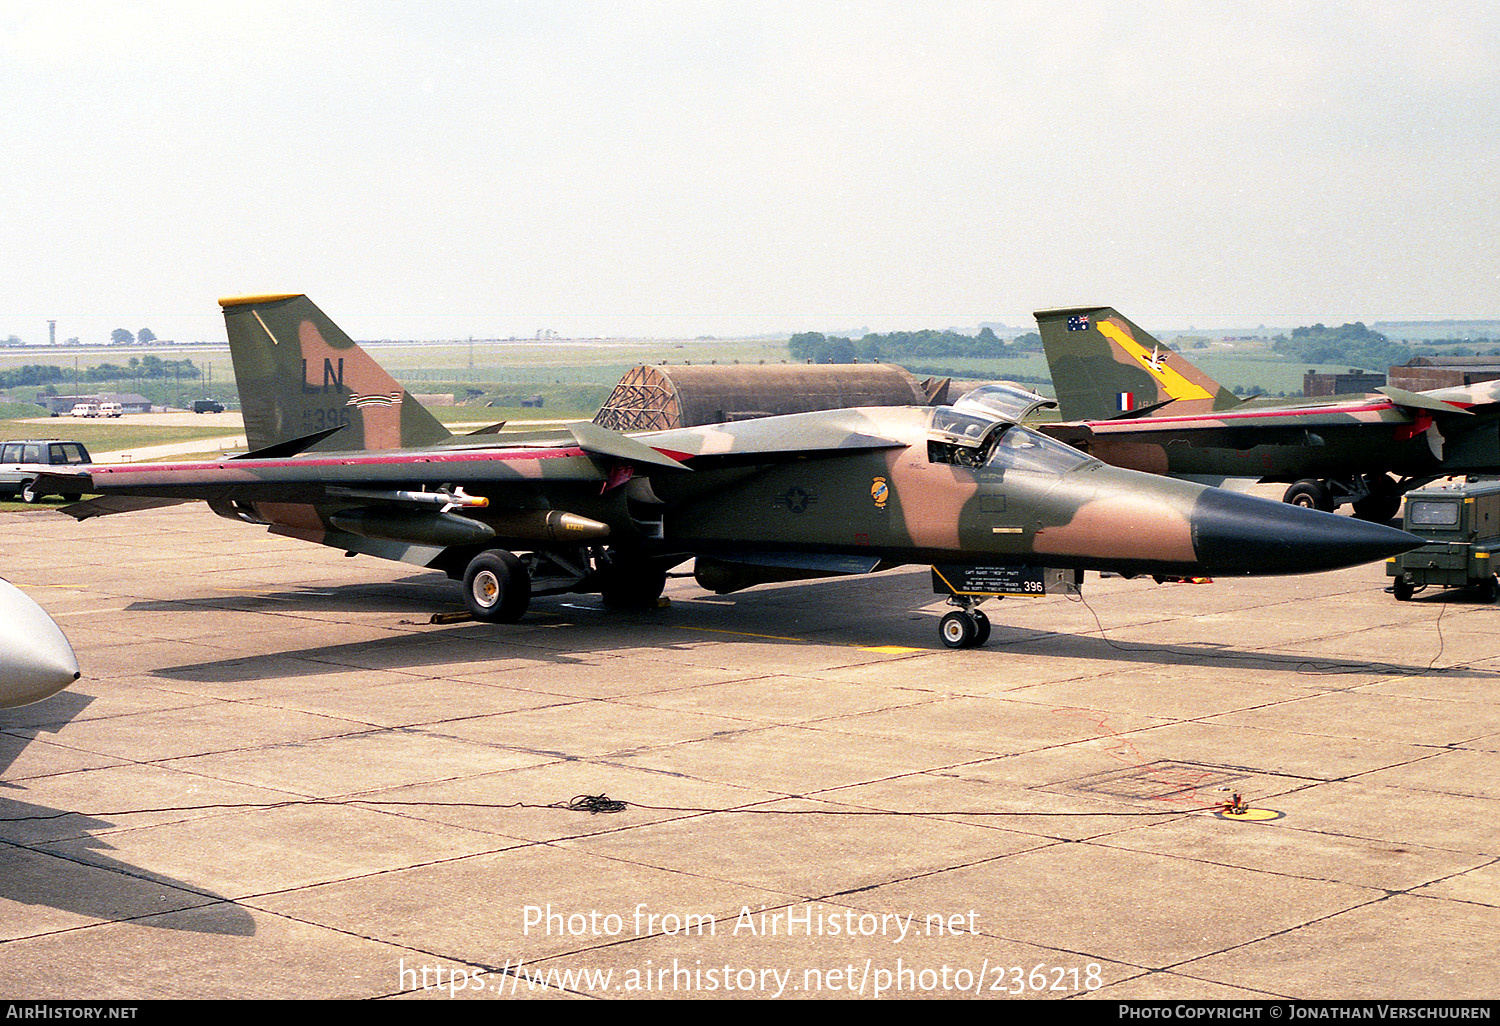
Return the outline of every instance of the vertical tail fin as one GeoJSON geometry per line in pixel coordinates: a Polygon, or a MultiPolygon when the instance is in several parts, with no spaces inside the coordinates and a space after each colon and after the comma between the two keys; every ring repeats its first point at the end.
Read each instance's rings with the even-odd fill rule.
{"type": "Polygon", "coordinates": [[[1084,307],[1036,311],[1035,315],[1063,420],[1106,420],[1148,406],[1171,402],[1165,413],[1204,413],[1236,407],[1241,400],[1181,355],[1174,352],[1110,307],[1084,307]]]}
{"type": "Polygon", "coordinates": [[[311,447],[316,450],[380,450],[432,445],[452,436],[450,432],[304,295],[259,295],[221,299],[249,445],[252,450],[338,427],[343,428],[311,447]]]}

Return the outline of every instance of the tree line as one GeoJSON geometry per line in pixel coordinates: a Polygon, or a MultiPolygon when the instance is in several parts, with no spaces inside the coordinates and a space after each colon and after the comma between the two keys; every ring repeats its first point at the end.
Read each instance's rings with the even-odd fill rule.
{"type": "Polygon", "coordinates": [[[124,380],[193,379],[202,377],[202,372],[190,359],[164,360],[152,354],[141,358],[132,357],[127,366],[105,363],[78,370],[52,365],[28,365],[0,371],[0,388],[39,386],[68,382],[95,382],[124,380]]]}
{"type": "Polygon", "coordinates": [[[1288,335],[1276,336],[1271,345],[1272,351],[1298,362],[1325,364],[1345,363],[1351,366],[1385,366],[1404,362],[1412,356],[1411,348],[1367,327],[1361,321],[1330,328],[1320,323],[1296,328],[1288,335]]]}
{"type": "Polygon", "coordinates": [[[1278,336],[1272,343],[1272,350],[1299,362],[1378,367],[1405,364],[1418,355],[1440,353],[1457,356],[1500,355],[1500,348],[1490,345],[1486,352],[1484,346],[1494,340],[1458,339],[1434,340],[1415,345],[1394,341],[1358,322],[1331,328],[1320,323],[1295,329],[1288,335],[1278,336]]]}
{"type": "Polygon", "coordinates": [[[788,343],[790,354],[795,360],[817,363],[898,362],[935,357],[974,359],[1002,359],[1040,350],[1040,337],[1035,333],[1024,335],[1008,344],[986,326],[973,336],[950,330],[928,330],[867,334],[857,340],[846,337],[827,336],[819,332],[806,332],[792,335],[788,343]]]}

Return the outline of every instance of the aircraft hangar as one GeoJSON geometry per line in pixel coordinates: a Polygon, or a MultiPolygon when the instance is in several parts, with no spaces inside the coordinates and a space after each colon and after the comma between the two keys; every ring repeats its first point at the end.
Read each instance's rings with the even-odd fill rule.
{"type": "Polygon", "coordinates": [[[595,424],[620,432],[658,430],[723,423],[769,416],[865,406],[936,405],[947,401],[949,380],[938,378],[919,380],[904,368],[891,364],[678,364],[674,365],[640,365],[626,371],[594,419],[595,424]]]}

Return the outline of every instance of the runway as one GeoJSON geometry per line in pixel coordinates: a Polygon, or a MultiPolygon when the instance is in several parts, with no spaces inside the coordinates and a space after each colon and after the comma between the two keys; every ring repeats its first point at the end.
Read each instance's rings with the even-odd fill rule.
{"type": "Polygon", "coordinates": [[[1086,576],[1083,601],[1017,598],[985,605],[995,629],[985,649],[945,650],[926,568],[713,596],[686,579],[668,582],[669,607],[642,614],[607,613],[591,595],[538,599],[520,625],[430,624],[431,613],[463,610],[456,587],[440,575],[273,536],[190,505],[78,523],[48,509],[3,514],[2,574],[48,610],[72,640],[84,679],[44,704],[0,713],[0,996],[11,999],[304,998],[1050,998],[1159,999],[1484,998],[1500,993],[1500,701],[1500,611],[1461,591],[1394,602],[1380,564],[1314,576],[1177,585],[1086,576]],[[628,803],[620,812],[566,809],[579,795],[628,803]],[[1215,810],[1238,793],[1253,813],[1228,817],[1215,810]]]}

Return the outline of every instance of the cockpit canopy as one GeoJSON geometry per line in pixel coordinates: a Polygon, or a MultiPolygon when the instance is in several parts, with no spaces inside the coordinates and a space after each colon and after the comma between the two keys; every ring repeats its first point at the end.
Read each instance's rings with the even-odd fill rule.
{"type": "Polygon", "coordinates": [[[1058,474],[1093,461],[1090,457],[1063,443],[1017,424],[1019,419],[1039,408],[1057,405],[1054,401],[1013,385],[996,384],[982,386],[967,393],[952,405],[935,408],[931,420],[928,447],[930,461],[1000,471],[1010,469],[1058,474]]]}
{"type": "Polygon", "coordinates": [[[964,394],[952,405],[955,409],[987,415],[1018,423],[1040,408],[1054,408],[1058,405],[1056,401],[1008,382],[999,382],[982,385],[964,394]]]}

